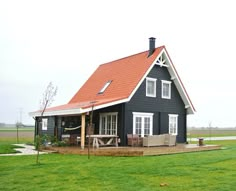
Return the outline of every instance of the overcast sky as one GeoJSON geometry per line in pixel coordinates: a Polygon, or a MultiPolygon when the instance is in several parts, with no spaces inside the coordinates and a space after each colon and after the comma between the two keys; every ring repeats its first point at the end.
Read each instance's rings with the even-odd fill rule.
{"type": "Polygon", "coordinates": [[[39,102],[47,85],[51,80],[58,88],[58,93],[52,105],[58,105],[67,103],[99,65],[114,60],[144,51],[148,49],[148,37],[156,37],[156,46],[165,45],[170,56],[177,69],[191,99],[197,111],[195,115],[188,117],[188,126],[206,126],[229,127],[236,127],[236,93],[235,89],[236,79],[235,70],[236,66],[235,55],[236,48],[235,1],[231,0],[198,0],[194,1],[184,0],[139,0],[133,1],[123,0],[111,1],[107,0],[65,1],[54,0],[36,1],[23,1],[0,0],[0,122],[14,123],[22,118],[22,123],[33,124],[33,120],[29,117],[28,113],[39,109],[39,102]]]}

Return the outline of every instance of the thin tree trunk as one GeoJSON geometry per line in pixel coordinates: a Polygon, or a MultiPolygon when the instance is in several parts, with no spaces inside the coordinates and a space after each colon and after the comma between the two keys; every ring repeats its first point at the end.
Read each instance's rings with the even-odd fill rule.
{"type": "MultiPolygon", "coordinates": [[[[37,151],[36,160],[36,164],[39,164],[39,152],[41,143],[40,136],[40,131],[38,126],[38,135],[36,140],[37,144],[36,142],[37,146],[37,151]]],[[[42,118],[47,106],[49,100],[47,100],[45,105],[41,114],[41,120],[40,118],[42,124],[42,118]]]]}

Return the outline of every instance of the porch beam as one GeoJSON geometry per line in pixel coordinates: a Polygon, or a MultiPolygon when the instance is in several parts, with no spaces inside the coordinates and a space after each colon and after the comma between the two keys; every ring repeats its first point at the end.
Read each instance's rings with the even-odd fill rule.
{"type": "Polygon", "coordinates": [[[85,145],[85,119],[86,113],[83,113],[81,116],[81,149],[84,149],[85,145]]]}

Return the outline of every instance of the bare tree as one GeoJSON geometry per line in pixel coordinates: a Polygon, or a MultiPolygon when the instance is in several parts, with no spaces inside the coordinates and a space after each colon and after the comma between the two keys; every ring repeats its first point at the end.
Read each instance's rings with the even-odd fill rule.
{"type": "Polygon", "coordinates": [[[47,87],[43,95],[43,99],[40,102],[41,115],[42,117],[44,113],[46,109],[46,108],[50,106],[54,100],[55,95],[56,97],[57,91],[57,87],[56,87],[51,83],[53,82],[50,82],[47,87]]]}
{"type": "MultiPolygon", "coordinates": [[[[47,87],[44,93],[43,94],[43,98],[40,102],[40,106],[41,112],[40,122],[42,122],[42,118],[46,109],[46,108],[50,106],[54,100],[55,95],[56,97],[57,91],[57,87],[52,84],[52,82],[50,82],[47,87]]],[[[40,132],[38,129],[38,134],[36,140],[36,146],[37,152],[36,159],[36,163],[39,164],[39,151],[41,142],[40,139],[40,132]]]]}

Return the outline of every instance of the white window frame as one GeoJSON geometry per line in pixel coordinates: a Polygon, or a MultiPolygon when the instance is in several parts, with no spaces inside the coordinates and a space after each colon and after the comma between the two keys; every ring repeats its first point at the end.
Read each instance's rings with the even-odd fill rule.
{"type": "Polygon", "coordinates": [[[162,98],[165,99],[171,99],[171,84],[172,82],[171,81],[161,80],[162,84],[162,98]],[[168,91],[168,95],[166,95],[168,96],[164,95],[164,84],[167,84],[169,86],[168,91]]]}
{"type": "Polygon", "coordinates": [[[42,121],[42,130],[47,130],[48,128],[48,119],[47,118],[43,118],[42,121]]]}
{"type": "Polygon", "coordinates": [[[176,114],[169,114],[169,134],[178,135],[178,115],[176,114]],[[174,128],[174,132],[171,131],[173,131],[172,128],[174,128]],[[173,119],[174,119],[174,121],[170,120],[173,119]],[[173,126],[175,127],[172,127],[173,126]]]}
{"type": "Polygon", "coordinates": [[[156,97],[156,83],[157,79],[153,78],[151,78],[147,77],[146,80],[146,96],[149,97],[156,97]],[[154,93],[152,94],[151,95],[148,91],[148,83],[150,82],[154,82],[154,91],[153,89],[154,93]]]}
{"type": "MultiPolygon", "coordinates": [[[[118,112],[110,112],[108,113],[100,113],[99,128],[99,134],[113,135],[117,135],[117,131],[118,119],[118,112]],[[114,128],[115,133],[112,133],[112,129],[111,127],[110,132],[108,132],[108,116],[116,116],[115,130],[114,128]],[[105,128],[104,126],[105,130],[104,128],[105,133],[102,133],[103,131],[102,127],[103,123],[103,121],[101,120],[105,119],[105,128]]],[[[111,117],[111,123],[113,122],[111,117]]]]}
{"type": "Polygon", "coordinates": [[[104,93],[104,92],[108,87],[111,83],[112,81],[113,80],[108,80],[110,81],[107,81],[103,87],[99,92],[98,94],[100,94],[104,93]]]}
{"type": "Polygon", "coordinates": [[[133,134],[136,134],[136,119],[137,117],[141,118],[141,132],[140,136],[143,137],[145,136],[145,129],[144,131],[145,127],[145,122],[144,124],[145,118],[149,118],[150,120],[150,124],[149,135],[153,135],[153,115],[155,114],[151,113],[147,113],[137,112],[133,112],[133,134]]]}

